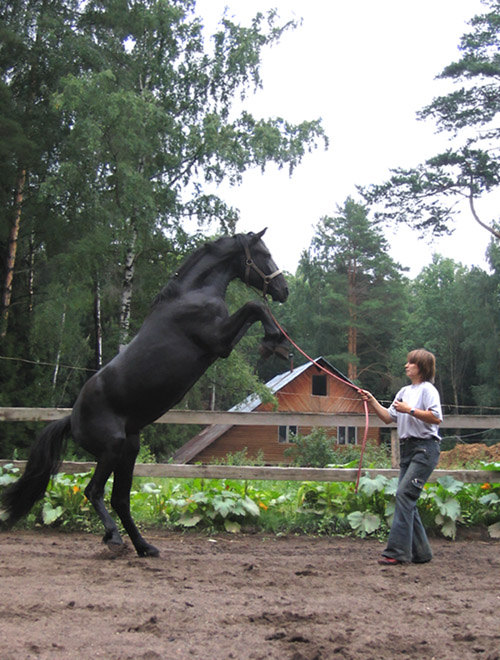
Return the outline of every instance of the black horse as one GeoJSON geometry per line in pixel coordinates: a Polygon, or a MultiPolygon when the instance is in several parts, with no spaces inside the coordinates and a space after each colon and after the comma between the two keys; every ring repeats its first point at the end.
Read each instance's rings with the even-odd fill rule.
{"type": "Polygon", "coordinates": [[[135,338],[103,368],[89,379],[81,390],[70,416],[50,424],[43,430],[33,446],[23,475],[2,495],[3,517],[10,526],[28,512],[36,501],[43,497],[51,476],[57,472],[67,436],[71,435],[76,443],[96,457],[96,467],[84,494],[94,506],[105,528],[104,542],[115,548],[123,543],[115,522],[105,507],[103,499],[105,484],[114,472],[111,505],[118,515],[139,556],[158,556],[157,548],[145,541],[133,521],[130,511],[130,492],[135,461],[139,450],[139,431],[179,402],[210,365],[219,357],[227,357],[252,324],[260,320],[264,329],[263,352],[285,351],[285,338],[272,319],[264,302],[251,300],[230,316],[224,299],[229,282],[236,278],[283,303],[288,297],[287,283],[262,240],[265,230],[258,233],[239,234],[233,237],[224,237],[198,248],[183,264],[153,302],[151,310],[135,338]]]}

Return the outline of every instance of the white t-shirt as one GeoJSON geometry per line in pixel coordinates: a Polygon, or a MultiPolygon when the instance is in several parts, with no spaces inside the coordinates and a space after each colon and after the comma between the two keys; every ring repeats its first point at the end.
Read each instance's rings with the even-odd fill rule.
{"type": "MultiPolygon", "coordinates": [[[[400,389],[393,401],[401,400],[409,404],[412,408],[428,411],[432,411],[434,415],[442,421],[443,418],[439,393],[432,383],[426,381],[413,385],[409,385],[400,389]]],[[[394,401],[388,410],[393,420],[397,422],[398,436],[402,438],[416,437],[421,438],[439,438],[439,424],[429,424],[422,421],[407,413],[398,413],[394,407],[394,401]]]]}

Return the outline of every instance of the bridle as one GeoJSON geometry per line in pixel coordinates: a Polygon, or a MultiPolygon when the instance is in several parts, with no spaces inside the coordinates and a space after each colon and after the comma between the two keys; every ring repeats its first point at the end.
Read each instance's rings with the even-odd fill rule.
{"type": "Polygon", "coordinates": [[[245,262],[245,276],[244,283],[248,286],[250,286],[249,279],[251,268],[262,278],[262,292],[264,298],[266,296],[269,284],[274,278],[282,273],[282,269],[278,269],[271,274],[267,275],[258,267],[252,257],[248,243],[242,239],[242,245],[245,252],[246,261],[245,262]]]}

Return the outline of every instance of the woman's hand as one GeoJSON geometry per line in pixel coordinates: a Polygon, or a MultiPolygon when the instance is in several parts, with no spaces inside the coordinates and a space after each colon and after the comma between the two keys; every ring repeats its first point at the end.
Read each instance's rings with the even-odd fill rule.
{"type": "Polygon", "coordinates": [[[409,404],[405,402],[400,400],[395,400],[397,401],[394,401],[393,405],[397,412],[409,414],[410,413],[412,409],[410,405],[409,404]]]}
{"type": "Polygon", "coordinates": [[[359,393],[364,401],[368,402],[371,406],[373,410],[379,418],[387,424],[391,423],[393,421],[387,409],[383,407],[373,395],[369,391],[365,390],[359,389],[359,393]]]}
{"type": "Polygon", "coordinates": [[[375,401],[375,398],[369,391],[360,389],[359,393],[364,401],[371,402],[375,401]]]}

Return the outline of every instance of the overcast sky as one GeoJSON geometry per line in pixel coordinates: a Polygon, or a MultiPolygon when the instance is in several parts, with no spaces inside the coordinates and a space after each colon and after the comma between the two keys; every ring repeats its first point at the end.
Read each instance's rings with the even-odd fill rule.
{"type": "MultiPolygon", "coordinates": [[[[246,173],[242,186],[218,191],[242,213],[238,230],[259,230],[267,225],[266,242],[279,266],[294,273],[302,250],[308,247],[316,226],[321,217],[334,214],[348,196],[356,196],[356,186],[383,182],[393,167],[415,165],[439,151],[447,144],[445,136],[436,134],[432,122],[417,121],[416,112],[438,95],[450,91],[452,82],[434,80],[445,66],[459,57],[458,46],[460,37],[468,30],[467,21],[485,9],[480,0],[313,0],[197,0],[197,11],[203,16],[208,34],[212,34],[224,12],[244,25],[257,12],[276,7],[282,19],[303,18],[302,26],[284,35],[279,44],[265,51],[261,68],[263,88],[245,102],[245,108],[256,116],[267,117],[279,116],[294,122],[321,118],[331,144],[327,151],[320,149],[306,156],[290,178],[287,171],[271,167],[264,173],[253,171],[246,173]]],[[[410,268],[409,275],[414,277],[431,259],[434,251],[470,266],[488,267],[483,257],[490,235],[476,225],[466,210],[452,237],[430,243],[420,240],[415,232],[403,229],[385,231],[391,246],[391,256],[402,265],[410,268]]],[[[487,221],[491,219],[487,208],[479,206],[487,221]]]]}

